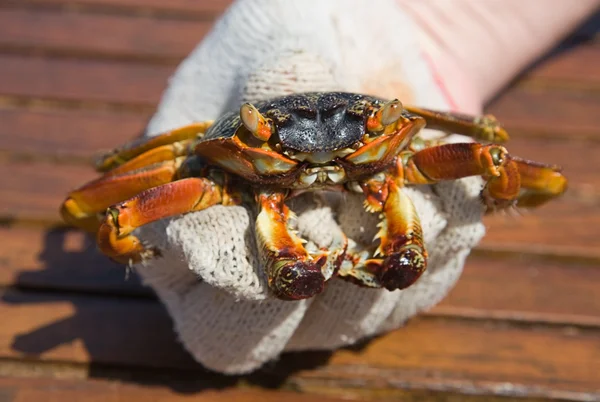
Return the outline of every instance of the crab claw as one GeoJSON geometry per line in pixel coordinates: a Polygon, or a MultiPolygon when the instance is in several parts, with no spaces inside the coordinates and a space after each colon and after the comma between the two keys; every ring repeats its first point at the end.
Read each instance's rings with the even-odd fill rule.
{"type": "MultiPolygon", "coordinates": [[[[309,298],[323,291],[325,282],[334,272],[326,268],[334,262],[328,259],[329,253],[322,253],[316,256],[311,256],[303,245],[303,240],[296,235],[289,225],[290,221],[294,219],[293,214],[285,204],[286,195],[282,193],[265,191],[257,196],[260,209],[256,222],[256,230],[258,247],[265,269],[269,288],[276,297],[285,300],[297,300],[309,298]]],[[[332,259],[335,254],[331,254],[332,259]]]]}
{"type": "Polygon", "coordinates": [[[361,186],[367,198],[365,204],[370,212],[379,212],[381,220],[378,226],[380,230],[376,235],[374,241],[379,240],[380,244],[370,259],[364,259],[361,251],[352,246],[349,253],[349,264],[343,265],[339,273],[340,277],[364,286],[377,288],[382,287],[391,291],[399,289],[405,289],[417,281],[425,271],[427,266],[427,252],[424,246],[420,220],[415,207],[411,200],[403,191],[400,183],[390,177],[380,180],[376,176],[361,186]]]}
{"type": "Polygon", "coordinates": [[[259,112],[256,107],[249,103],[244,103],[240,109],[240,117],[245,127],[258,139],[267,142],[272,134],[272,127],[270,121],[259,112]]]}
{"type": "Polygon", "coordinates": [[[322,267],[325,263],[324,259],[314,261],[280,260],[269,270],[269,285],[276,297],[285,300],[299,300],[309,298],[322,292],[324,288],[325,279],[322,273],[322,267]]]}

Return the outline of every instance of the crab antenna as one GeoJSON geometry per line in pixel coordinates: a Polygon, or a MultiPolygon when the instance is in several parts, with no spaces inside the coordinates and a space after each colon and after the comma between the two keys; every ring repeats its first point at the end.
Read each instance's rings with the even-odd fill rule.
{"type": "Polygon", "coordinates": [[[244,103],[240,109],[240,116],[243,124],[257,139],[264,141],[268,141],[272,133],[272,127],[270,121],[261,114],[253,104],[249,103],[244,103]]]}
{"type": "Polygon", "coordinates": [[[386,126],[394,123],[400,119],[402,115],[403,110],[403,106],[401,102],[397,99],[385,103],[373,116],[368,119],[367,126],[370,131],[379,131],[383,130],[386,126]]]}

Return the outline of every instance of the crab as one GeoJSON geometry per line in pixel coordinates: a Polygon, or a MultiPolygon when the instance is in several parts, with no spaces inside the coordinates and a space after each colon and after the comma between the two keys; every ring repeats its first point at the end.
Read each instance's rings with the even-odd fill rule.
{"type": "Polygon", "coordinates": [[[480,175],[485,181],[480,198],[489,211],[513,207],[536,207],[562,194],[568,182],[558,166],[542,164],[512,156],[502,144],[509,136],[493,116],[470,116],[403,105],[399,100],[386,100],[363,94],[336,92],[320,92],[289,95],[254,104],[246,103],[237,111],[227,113],[215,121],[195,123],[146,139],[136,140],[103,156],[96,165],[102,176],[71,192],[60,208],[65,222],[96,233],[99,249],[113,260],[131,264],[160,256],[160,250],[145,244],[133,234],[135,229],[159,219],[205,209],[215,205],[248,205],[257,209],[256,237],[269,288],[276,297],[285,300],[306,299],[320,293],[331,278],[339,277],[363,286],[391,290],[404,289],[416,282],[426,269],[427,259],[419,217],[410,199],[403,190],[404,186],[422,185],[480,175]],[[342,232],[327,249],[310,250],[293,228],[294,214],[286,204],[286,200],[308,191],[349,191],[363,194],[366,211],[379,214],[380,228],[368,255],[355,253],[348,245],[348,240],[342,232]],[[481,142],[445,143],[441,140],[424,140],[417,135],[425,126],[449,133],[463,134],[481,142]]]}

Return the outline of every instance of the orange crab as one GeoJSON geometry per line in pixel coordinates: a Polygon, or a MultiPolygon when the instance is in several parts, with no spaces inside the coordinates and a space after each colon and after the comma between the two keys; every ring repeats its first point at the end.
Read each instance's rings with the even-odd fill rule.
{"type": "Polygon", "coordinates": [[[367,95],[337,92],[322,92],[290,95],[255,104],[243,104],[239,112],[227,113],[214,122],[196,123],[152,138],[135,141],[103,157],[97,166],[103,176],[71,192],[61,208],[64,221],[97,233],[99,249],[113,259],[127,264],[160,256],[160,250],[146,246],[132,233],[136,228],[162,218],[205,209],[215,205],[253,205],[257,207],[256,234],[270,289],[280,299],[295,300],[312,297],[323,290],[326,282],[335,275],[361,285],[392,290],[406,288],[415,282],[427,268],[427,253],[423,243],[419,217],[410,199],[402,190],[403,186],[427,184],[477,175],[482,176],[486,182],[481,194],[482,200],[490,210],[512,206],[535,207],[563,193],[568,183],[558,167],[529,161],[512,156],[501,144],[509,137],[492,116],[475,117],[404,106],[397,100],[387,101],[367,95]],[[343,234],[328,249],[309,252],[290,226],[293,215],[284,202],[303,191],[348,191],[364,193],[366,210],[381,215],[380,229],[370,256],[353,255],[343,234]],[[466,135],[482,142],[444,144],[436,141],[423,141],[416,135],[426,127],[466,135]]]}

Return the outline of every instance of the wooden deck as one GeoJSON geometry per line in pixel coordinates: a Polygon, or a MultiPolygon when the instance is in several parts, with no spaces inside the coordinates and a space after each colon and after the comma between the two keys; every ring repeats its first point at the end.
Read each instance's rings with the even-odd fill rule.
{"type": "Polygon", "coordinates": [[[0,0],[0,261],[0,401],[100,401],[111,400],[178,401],[224,401],[233,398],[249,401],[293,401],[355,399],[384,400],[494,401],[514,397],[531,401],[554,400],[585,401],[600,400],[600,48],[593,25],[586,28],[517,81],[489,107],[512,133],[512,153],[563,165],[572,187],[563,199],[520,218],[490,217],[488,235],[470,259],[458,286],[442,304],[400,330],[362,346],[329,353],[290,354],[249,377],[225,377],[205,372],[178,344],[164,307],[134,278],[125,281],[123,269],[97,253],[92,242],[79,232],[58,227],[57,207],[68,190],[94,176],[88,162],[97,150],[110,148],[140,133],[154,109],[169,75],[226,6],[226,0],[0,0]]]}

